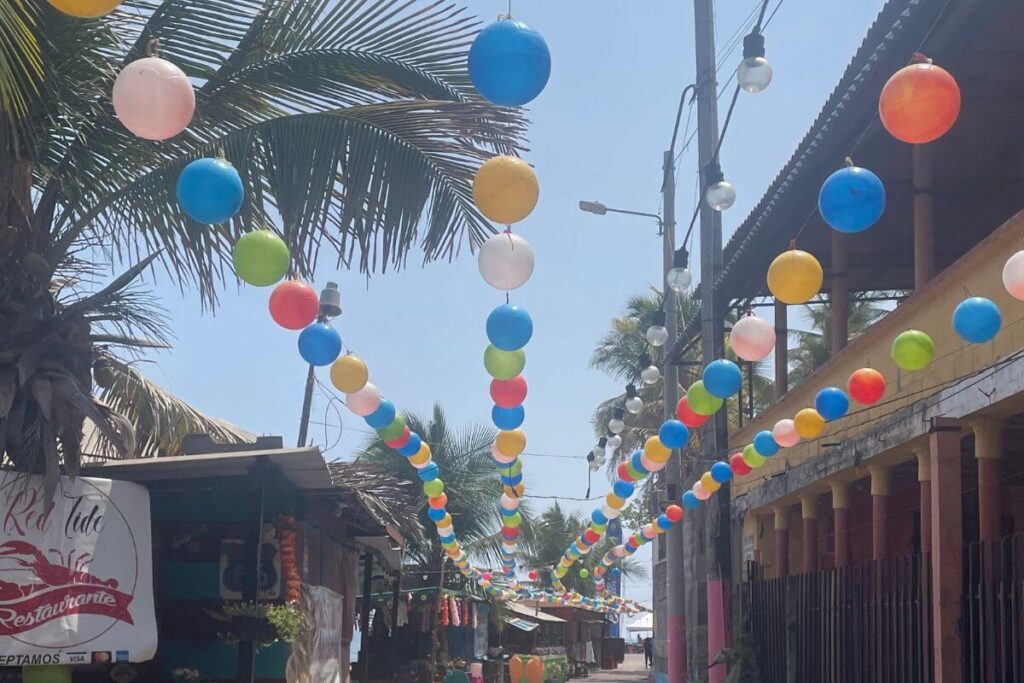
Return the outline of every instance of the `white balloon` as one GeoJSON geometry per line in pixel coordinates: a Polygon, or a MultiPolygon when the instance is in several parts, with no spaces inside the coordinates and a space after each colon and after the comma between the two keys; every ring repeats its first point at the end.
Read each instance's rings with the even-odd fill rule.
{"type": "Polygon", "coordinates": [[[762,360],[770,354],[776,343],[776,334],[773,326],[765,320],[753,315],[746,315],[735,323],[730,334],[730,343],[732,351],[740,358],[747,361],[754,362],[762,360]]]}
{"type": "Polygon", "coordinates": [[[1002,280],[1005,288],[1010,295],[1019,300],[1024,300],[1024,250],[1015,253],[1006,261],[1002,273],[1002,280]]]}
{"type": "Polygon", "coordinates": [[[479,271],[486,282],[494,288],[506,291],[515,289],[526,283],[532,275],[535,264],[534,253],[525,239],[514,233],[500,233],[488,239],[481,248],[478,259],[479,271]]]}
{"type": "Polygon", "coordinates": [[[621,513],[620,510],[611,507],[606,503],[601,506],[602,513],[608,520],[614,519],[619,517],[621,513]]]}
{"type": "Polygon", "coordinates": [[[146,57],[128,64],[118,75],[113,88],[112,97],[115,113],[126,128],[139,137],[150,140],[166,140],[180,133],[189,125],[195,111],[195,96],[193,88],[185,73],[173,63],[157,57],[146,57]]]}
{"type": "Polygon", "coordinates": [[[346,403],[351,412],[360,417],[365,417],[376,411],[380,404],[381,400],[381,395],[376,386],[368,381],[360,390],[354,393],[346,395],[346,403]]]}
{"type": "Polygon", "coordinates": [[[782,447],[789,448],[795,446],[800,442],[801,438],[796,429],[794,420],[790,419],[782,419],[775,424],[772,431],[774,440],[782,447]]]}

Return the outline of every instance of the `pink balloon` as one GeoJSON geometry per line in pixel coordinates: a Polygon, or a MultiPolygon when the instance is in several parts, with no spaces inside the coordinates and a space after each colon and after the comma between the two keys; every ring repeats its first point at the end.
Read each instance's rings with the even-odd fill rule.
{"type": "Polygon", "coordinates": [[[712,494],[704,488],[700,481],[698,481],[693,485],[692,489],[695,495],[699,500],[704,501],[708,500],[712,494]]]}
{"type": "Polygon", "coordinates": [[[1009,294],[1015,298],[1020,300],[1024,300],[1024,250],[1015,253],[1008,259],[1004,266],[1002,273],[1002,278],[1004,286],[1009,294]]]}
{"type": "Polygon", "coordinates": [[[191,122],[195,109],[195,94],[191,83],[183,71],[171,62],[157,57],[148,57],[134,61],[125,67],[118,76],[114,84],[112,98],[116,115],[127,129],[139,137],[150,140],[166,140],[182,132],[191,122]]]}
{"type": "Polygon", "coordinates": [[[643,526],[641,530],[642,533],[645,538],[652,539],[657,535],[652,525],[649,523],[643,526]]]}
{"type": "Polygon", "coordinates": [[[498,448],[496,443],[492,444],[491,454],[493,459],[497,462],[504,464],[512,464],[518,457],[518,455],[510,456],[503,454],[498,448]]]}
{"type": "Polygon", "coordinates": [[[666,463],[656,463],[649,459],[646,455],[641,455],[641,463],[647,471],[652,473],[657,472],[665,468],[666,463]]]}
{"type": "Polygon", "coordinates": [[[754,362],[762,360],[770,354],[776,343],[776,334],[773,326],[765,320],[753,315],[746,315],[735,323],[730,334],[730,345],[733,352],[740,358],[744,360],[754,362]]]}
{"type": "Polygon", "coordinates": [[[351,412],[360,417],[365,417],[376,411],[380,404],[381,400],[381,395],[376,386],[369,382],[357,392],[346,395],[346,403],[351,412]]]}
{"type": "Polygon", "coordinates": [[[519,499],[511,497],[503,493],[500,498],[499,503],[500,507],[507,510],[513,510],[518,508],[519,504],[519,499]]]}
{"type": "Polygon", "coordinates": [[[775,424],[772,431],[775,441],[782,447],[789,448],[795,446],[800,442],[801,438],[796,429],[794,420],[790,419],[782,419],[775,424]]]}

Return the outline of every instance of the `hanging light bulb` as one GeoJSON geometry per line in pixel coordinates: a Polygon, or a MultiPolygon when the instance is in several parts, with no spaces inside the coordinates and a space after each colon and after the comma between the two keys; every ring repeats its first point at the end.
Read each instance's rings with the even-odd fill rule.
{"type": "Polygon", "coordinates": [[[614,435],[618,435],[626,428],[623,420],[624,416],[624,409],[619,408],[614,411],[613,417],[608,424],[608,430],[614,435]]]}
{"type": "Polygon", "coordinates": [[[665,326],[666,319],[666,315],[664,311],[659,310],[654,313],[652,317],[652,323],[646,332],[646,338],[649,344],[655,347],[660,347],[664,345],[668,338],[668,332],[665,326]]]}
{"type": "Polygon", "coordinates": [[[614,451],[619,449],[622,444],[622,438],[619,434],[615,434],[608,438],[608,448],[614,451]]]}
{"type": "Polygon", "coordinates": [[[732,206],[736,199],[736,193],[734,187],[724,179],[724,175],[718,160],[712,160],[705,169],[705,200],[712,209],[720,212],[726,210],[732,206]]]}
{"type": "Polygon", "coordinates": [[[737,70],[737,81],[741,88],[750,93],[758,93],[764,90],[770,85],[773,74],[772,68],[765,58],[765,43],[763,35],[756,31],[744,37],[743,59],[737,70]]]}
{"type": "Polygon", "coordinates": [[[688,253],[684,245],[675,252],[673,260],[673,267],[668,273],[666,277],[666,282],[669,287],[677,293],[682,293],[688,290],[692,282],[692,275],[688,267],[688,253]]]}
{"type": "Polygon", "coordinates": [[[645,385],[652,385],[657,383],[661,378],[660,369],[652,363],[651,357],[647,354],[641,354],[639,361],[641,369],[640,376],[645,385]]]}
{"type": "Polygon", "coordinates": [[[626,390],[626,397],[625,407],[628,412],[635,415],[642,412],[644,405],[643,401],[637,396],[635,387],[631,385],[627,385],[626,390]]]}
{"type": "Polygon", "coordinates": [[[600,460],[604,459],[606,452],[607,438],[601,437],[598,443],[594,448],[592,454],[596,460],[600,461],[600,460]]]}

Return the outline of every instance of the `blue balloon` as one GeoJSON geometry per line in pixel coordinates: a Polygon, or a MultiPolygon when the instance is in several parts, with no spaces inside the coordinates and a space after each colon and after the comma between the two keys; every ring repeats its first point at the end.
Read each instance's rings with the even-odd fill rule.
{"type": "Polygon", "coordinates": [[[515,107],[525,105],[537,97],[543,90],[550,76],[551,60],[549,49],[543,37],[524,23],[508,19],[494,22],[479,33],[472,44],[468,57],[468,68],[471,81],[481,95],[494,104],[515,107]]]}
{"type": "Polygon", "coordinates": [[[241,208],[245,195],[242,180],[236,169],[224,159],[204,158],[192,162],[185,167],[179,176],[177,184],[177,196],[180,206],[187,215],[198,223],[211,224],[223,223],[233,217],[241,208]]]}
{"type": "Polygon", "coordinates": [[[419,477],[423,482],[431,481],[438,478],[440,474],[440,470],[436,463],[431,462],[431,463],[417,472],[419,477]]]}
{"type": "Polygon", "coordinates": [[[707,364],[703,374],[704,388],[713,396],[723,399],[733,396],[740,390],[742,383],[742,374],[738,366],[730,360],[720,359],[707,364]]]}
{"type": "Polygon", "coordinates": [[[613,488],[614,494],[619,497],[625,499],[633,495],[635,488],[634,483],[619,480],[614,483],[613,488]]]}
{"type": "Polygon", "coordinates": [[[506,509],[499,506],[499,512],[501,516],[507,517],[511,517],[517,514],[518,510],[514,508],[515,509],[506,509]]]}
{"type": "Polygon", "coordinates": [[[969,297],[959,304],[954,311],[952,319],[953,328],[959,336],[969,343],[986,343],[995,337],[1001,326],[1001,313],[997,305],[989,299],[982,297],[969,297]]]}
{"type": "MultiPolygon", "coordinates": [[[[439,540],[443,543],[449,543],[453,542],[458,539],[453,532],[452,534],[445,536],[439,536],[439,540]]],[[[443,519],[443,514],[440,518],[443,519]]]]}
{"type": "Polygon", "coordinates": [[[511,408],[506,408],[496,405],[492,407],[492,421],[498,429],[508,431],[516,429],[523,424],[525,417],[525,409],[523,405],[519,405],[511,408]]]}
{"type": "Polygon", "coordinates": [[[689,432],[686,426],[682,422],[672,419],[664,422],[659,429],[659,439],[664,446],[670,449],[678,449],[683,447],[686,443],[689,436],[689,432]]]}
{"type": "Polygon", "coordinates": [[[600,509],[596,509],[591,513],[591,518],[594,523],[601,525],[608,524],[609,520],[603,513],[600,509]]]}
{"type": "Polygon", "coordinates": [[[702,502],[697,498],[695,493],[691,490],[687,490],[681,497],[681,502],[684,508],[689,509],[695,509],[699,508],[702,502]]]}
{"type": "Polygon", "coordinates": [[[372,413],[364,418],[367,425],[375,429],[380,429],[389,425],[394,421],[397,413],[396,409],[393,403],[386,399],[382,399],[377,409],[372,413]]]}
{"type": "Polygon", "coordinates": [[[503,304],[492,311],[489,315],[486,322],[486,331],[489,341],[497,348],[504,351],[514,351],[525,347],[532,337],[533,331],[532,319],[526,311],[516,306],[509,304],[503,304]]]}
{"type": "Polygon", "coordinates": [[[673,524],[671,520],[664,514],[662,514],[657,518],[656,523],[659,528],[663,530],[667,530],[671,528],[673,524]]]}
{"type": "Polygon", "coordinates": [[[877,222],[884,212],[886,204],[886,194],[884,186],[879,177],[869,170],[860,167],[850,166],[834,172],[821,187],[819,195],[819,210],[822,217],[831,227],[842,233],[858,233],[868,229],[877,222]]]}
{"type": "Polygon", "coordinates": [[[733,472],[729,464],[724,462],[715,462],[710,469],[710,473],[713,479],[718,483],[723,484],[730,481],[733,476],[733,472]]]}
{"type": "Polygon", "coordinates": [[[615,578],[619,577],[621,575],[621,571],[618,567],[614,567],[609,571],[609,575],[615,578]]]}
{"type": "Polygon", "coordinates": [[[422,440],[420,436],[414,432],[411,433],[409,441],[403,446],[397,449],[397,452],[401,455],[408,458],[416,455],[419,451],[422,444],[422,440]]]}
{"type": "Polygon", "coordinates": [[[500,480],[503,485],[509,486],[513,486],[517,485],[522,482],[522,474],[518,474],[511,477],[505,476],[501,476],[500,480]]]}
{"type": "Polygon", "coordinates": [[[630,458],[630,463],[639,473],[648,474],[649,472],[644,466],[642,462],[643,454],[643,450],[636,450],[630,458]]]}
{"type": "Polygon", "coordinates": [[[320,367],[332,364],[340,355],[342,347],[342,340],[340,334],[330,325],[323,323],[313,323],[304,329],[298,339],[298,347],[301,357],[309,364],[320,367]]]}
{"type": "Polygon", "coordinates": [[[764,430],[755,435],[753,442],[754,450],[763,457],[771,457],[777,454],[780,448],[779,444],[775,440],[772,431],[764,430]]]}
{"type": "Polygon", "coordinates": [[[827,387],[819,392],[815,399],[815,408],[820,415],[827,421],[835,420],[844,416],[847,412],[849,408],[849,400],[846,394],[841,389],[834,387],[827,387]]]}
{"type": "Polygon", "coordinates": [[[438,509],[432,508],[428,508],[428,516],[432,521],[437,522],[441,521],[447,513],[446,509],[442,508],[438,509]]]}

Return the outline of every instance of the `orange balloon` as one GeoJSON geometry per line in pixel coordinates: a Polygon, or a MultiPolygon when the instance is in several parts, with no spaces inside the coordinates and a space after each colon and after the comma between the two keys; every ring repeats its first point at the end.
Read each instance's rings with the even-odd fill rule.
{"type": "Polygon", "coordinates": [[[523,664],[521,658],[517,655],[509,659],[509,667],[511,683],[521,683],[523,672],[523,664]]]}
{"type": "Polygon", "coordinates": [[[528,683],[543,683],[544,677],[544,665],[543,660],[538,657],[533,657],[528,660],[525,667],[526,671],[526,676],[528,683]]]}
{"type": "Polygon", "coordinates": [[[953,125],[958,117],[961,104],[960,90],[956,81],[946,70],[928,61],[909,65],[895,73],[884,86],[879,101],[879,111],[883,125],[890,134],[901,141],[913,144],[924,144],[942,137],[953,125]]]}

